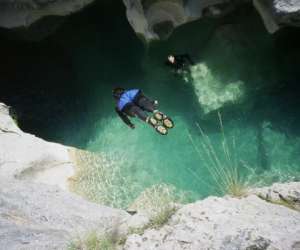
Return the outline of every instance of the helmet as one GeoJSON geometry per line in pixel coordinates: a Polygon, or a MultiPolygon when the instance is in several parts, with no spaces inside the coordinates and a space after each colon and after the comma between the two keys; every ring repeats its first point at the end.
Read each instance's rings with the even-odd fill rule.
{"type": "Polygon", "coordinates": [[[126,90],[124,88],[116,87],[118,88],[114,88],[113,91],[113,97],[117,99],[119,99],[124,92],[126,90]]]}
{"type": "Polygon", "coordinates": [[[169,56],[167,57],[169,62],[174,63],[175,62],[175,58],[174,55],[170,54],[171,55],[167,55],[169,56]]]}

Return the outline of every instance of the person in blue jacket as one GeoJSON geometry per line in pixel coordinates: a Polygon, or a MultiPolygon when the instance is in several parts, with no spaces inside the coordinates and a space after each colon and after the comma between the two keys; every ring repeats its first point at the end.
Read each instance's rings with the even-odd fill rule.
{"type": "Polygon", "coordinates": [[[143,121],[150,124],[149,119],[150,121],[150,116],[145,112],[149,112],[153,113],[157,111],[156,110],[158,103],[156,100],[154,101],[145,96],[140,89],[131,89],[127,90],[118,87],[113,90],[113,96],[116,101],[116,106],[115,110],[124,123],[128,125],[130,128],[134,129],[135,125],[130,121],[129,117],[137,117],[143,121]]]}

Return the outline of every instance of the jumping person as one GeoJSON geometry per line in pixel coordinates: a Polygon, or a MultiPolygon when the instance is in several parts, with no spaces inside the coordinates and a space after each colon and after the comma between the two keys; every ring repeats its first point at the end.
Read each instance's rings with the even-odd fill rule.
{"type": "Polygon", "coordinates": [[[126,90],[118,87],[113,90],[113,96],[116,101],[116,106],[115,110],[124,123],[134,130],[135,126],[130,120],[129,117],[138,117],[138,118],[154,127],[160,134],[167,134],[167,129],[173,127],[173,121],[165,115],[157,110],[158,104],[158,100],[152,100],[144,95],[140,89],[130,89],[126,90]],[[162,121],[163,125],[159,125],[159,121],[162,121]],[[145,112],[153,113],[149,115],[145,112]]]}
{"type": "Polygon", "coordinates": [[[117,103],[115,110],[122,120],[126,124],[131,128],[134,129],[135,127],[128,117],[128,116],[133,117],[137,116],[137,117],[148,124],[150,117],[145,111],[153,113],[158,112],[156,109],[158,105],[158,101],[153,101],[144,95],[140,89],[134,89],[126,90],[122,88],[115,88],[113,91],[113,96],[117,103]]]}
{"type": "Polygon", "coordinates": [[[188,70],[188,66],[193,65],[194,65],[194,63],[190,56],[188,54],[174,55],[170,54],[169,56],[168,54],[167,60],[165,63],[166,66],[168,66],[173,69],[175,73],[180,73],[184,71],[184,70],[188,70]]]}

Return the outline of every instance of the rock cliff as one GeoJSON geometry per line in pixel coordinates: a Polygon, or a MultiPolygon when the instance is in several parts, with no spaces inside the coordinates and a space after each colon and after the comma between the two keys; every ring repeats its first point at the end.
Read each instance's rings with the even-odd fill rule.
{"type": "MultiPolygon", "coordinates": [[[[69,243],[91,232],[96,231],[100,234],[114,233],[116,238],[115,248],[127,250],[144,249],[178,250],[195,249],[223,249],[233,250],[244,249],[293,250],[300,249],[300,183],[275,184],[271,187],[251,189],[246,197],[241,198],[225,197],[209,197],[204,200],[185,205],[176,204],[175,209],[156,225],[151,222],[151,212],[139,210],[141,206],[136,204],[137,213],[131,217],[127,212],[92,203],[68,191],[68,179],[73,177],[75,166],[72,155],[76,149],[45,141],[20,130],[10,115],[8,107],[0,103],[0,240],[1,244],[0,249],[66,249],[69,243]],[[120,236],[123,240],[116,240],[120,236]]],[[[160,200],[156,200],[155,205],[159,204],[160,200]]],[[[140,202],[144,199],[136,199],[140,202]]]]}
{"type": "MultiPolygon", "coordinates": [[[[148,42],[153,40],[166,39],[170,36],[175,28],[181,25],[203,17],[222,17],[235,9],[242,4],[252,2],[248,0],[235,1],[233,0],[138,0],[123,0],[126,7],[126,12],[128,20],[135,32],[143,39],[148,42]]],[[[93,2],[93,0],[56,0],[52,1],[48,0],[15,0],[17,1],[2,0],[0,3],[0,27],[9,28],[27,27],[44,17],[55,16],[66,16],[78,11],[87,5],[93,2]]],[[[262,18],[267,30],[272,33],[285,26],[300,26],[300,4],[298,0],[253,0],[253,4],[258,11],[262,18]]],[[[55,29],[59,22],[45,24],[49,33],[49,29],[55,29]]]]}
{"type": "Polygon", "coordinates": [[[276,184],[269,188],[257,189],[250,191],[254,194],[240,199],[229,197],[218,198],[212,197],[190,204],[184,206],[177,211],[164,226],[159,229],[148,229],[142,234],[133,234],[129,236],[124,247],[127,250],[149,249],[170,250],[197,250],[203,249],[228,250],[248,250],[252,249],[269,250],[293,250],[300,249],[300,215],[299,211],[300,199],[300,183],[291,183],[289,184],[276,184]],[[265,200],[266,193],[270,193],[269,199],[265,200]],[[284,200],[278,201],[280,196],[284,200]],[[289,207],[288,204],[294,204],[289,207]]]}
{"type": "Polygon", "coordinates": [[[300,26],[300,2],[296,0],[253,0],[254,5],[260,14],[268,31],[272,34],[282,27],[287,26],[300,26]]]}
{"type": "Polygon", "coordinates": [[[111,230],[129,216],[125,211],[110,208],[91,203],[78,196],[68,192],[68,178],[74,174],[74,164],[70,153],[73,149],[58,144],[47,142],[27,133],[22,132],[17,126],[15,122],[9,115],[9,108],[0,102],[0,240],[1,244],[0,249],[65,249],[72,239],[90,230],[104,231],[111,230]]]}
{"type": "MultiPolygon", "coordinates": [[[[128,19],[135,32],[148,41],[168,38],[176,27],[185,23],[204,17],[221,17],[236,9],[236,7],[244,3],[251,3],[250,1],[244,0],[240,1],[222,0],[204,0],[206,1],[192,0],[122,0],[126,6],[128,19]]],[[[300,26],[300,2],[296,0],[253,0],[253,3],[261,16],[268,31],[272,33],[285,26],[300,26]]]]}
{"type": "Polygon", "coordinates": [[[0,3],[0,27],[9,28],[27,27],[35,22],[40,19],[47,16],[66,16],[80,10],[87,5],[94,1],[92,0],[74,0],[76,1],[68,0],[19,0],[15,1],[3,0],[0,3]]]}

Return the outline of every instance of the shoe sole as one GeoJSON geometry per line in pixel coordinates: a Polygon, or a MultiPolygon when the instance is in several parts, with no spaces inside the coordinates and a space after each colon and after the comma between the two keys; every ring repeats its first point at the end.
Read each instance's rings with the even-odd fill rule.
{"type": "Polygon", "coordinates": [[[158,133],[162,135],[167,135],[168,133],[167,127],[166,129],[163,125],[159,125],[155,128],[158,133]]]}
{"type": "Polygon", "coordinates": [[[158,122],[154,117],[150,117],[149,122],[152,126],[156,126],[158,123],[158,122]]]}
{"type": "Polygon", "coordinates": [[[174,126],[174,122],[169,118],[165,118],[163,121],[163,125],[169,129],[173,128],[174,126]]]}
{"type": "Polygon", "coordinates": [[[154,115],[154,118],[159,121],[163,120],[164,116],[164,114],[160,112],[156,112],[154,115]]]}

